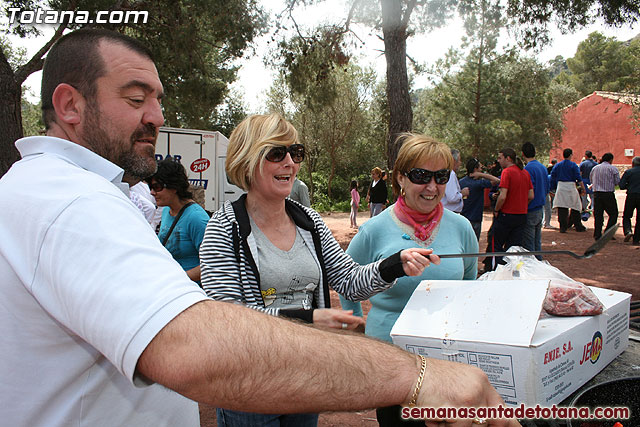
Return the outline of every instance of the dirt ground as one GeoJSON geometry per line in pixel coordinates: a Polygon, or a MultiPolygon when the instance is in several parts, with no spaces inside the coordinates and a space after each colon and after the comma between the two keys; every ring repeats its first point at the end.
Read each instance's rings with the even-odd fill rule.
{"type": "MultiPolygon", "coordinates": [[[[564,255],[549,256],[544,259],[575,280],[591,285],[631,293],[633,301],[640,299],[640,247],[631,245],[631,242],[625,243],[623,239],[622,227],[620,227],[613,240],[591,259],[580,260],[564,255]]],[[[552,217],[552,225],[557,229],[542,229],[542,250],[567,250],[582,254],[594,241],[593,235],[594,223],[593,217],[584,223],[588,230],[582,234],[571,230],[565,234],[559,233],[555,210],[552,217]]],[[[319,427],[346,427],[377,426],[374,410],[349,413],[325,413],[320,416],[319,427]]],[[[326,213],[323,218],[342,247],[346,248],[356,231],[349,228],[349,213],[326,213]]],[[[216,427],[215,409],[201,404],[201,427],[216,427]]],[[[491,214],[485,210],[480,246],[482,252],[486,247],[486,233],[491,223],[491,214]]],[[[622,225],[622,214],[626,192],[616,191],[619,209],[618,223],[622,225]]],[[[360,212],[357,223],[362,224],[368,219],[368,213],[360,212]]],[[[332,290],[332,305],[339,308],[339,299],[332,290]]],[[[367,302],[363,302],[363,310],[366,314],[371,305],[367,302]]],[[[605,225],[607,220],[605,215],[605,225]]]]}

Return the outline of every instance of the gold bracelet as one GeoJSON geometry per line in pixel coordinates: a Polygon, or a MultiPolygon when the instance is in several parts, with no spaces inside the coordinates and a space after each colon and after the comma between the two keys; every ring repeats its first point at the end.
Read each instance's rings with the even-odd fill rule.
{"type": "Polygon", "coordinates": [[[418,396],[421,389],[422,383],[425,375],[427,364],[427,358],[421,355],[417,355],[421,360],[421,366],[419,375],[414,391],[410,400],[408,406],[412,407],[416,406],[418,396]]]}

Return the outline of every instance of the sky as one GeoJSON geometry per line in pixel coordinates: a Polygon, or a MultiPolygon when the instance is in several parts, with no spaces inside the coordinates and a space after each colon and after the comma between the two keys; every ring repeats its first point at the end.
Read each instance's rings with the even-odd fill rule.
{"type": "MultiPolygon", "coordinates": [[[[262,58],[268,51],[267,41],[272,35],[267,34],[254,42],[255,52],[253,56],[238,61],[239,68],[238,81],[231,86],[244,95],[245,103],[249,112],[261,112],[266,98],[266,93],[276,73],[263,65],[262,58]]],[[[459,20],[453,20],[444,27],[427,34],[412,37],[408,40],[407,52],[413,59],[428,65],[443,57],[449,48],[459,46],[463,30],[459,20]]],[[[573,57],[579,43],[594,31],[598,31],[609,37],[614,37],[622,42],[640,34],[640,25],[611,28],[597,23],[572,34],[563,35],[557,30],[552,31],[553,42],[535,56],[543,63],[560,55],[566,58],[573,57]]],[[[320,5],[297,10],[295,16],[298,23],[304,27],[311,27],[324,22],[335,22],[345,16],[345,0],[327,0],[320,5]]],[[[382,54],[383,44],[367,27],[356,27],[355,31],[365,44],[355,53],[360,65],[372,64],[381,79],[385,74],[385,62],[382,54]]],[[[35,54],[45,41],[46,37],[38,39],[29,39],[11,38],[12,43],[26,48],[29,56],[35,54]]],[[[26,83],[34,95],[29,98],[35,102],[39,96],[41,72],[37,72],[30,76],[26,83]]],[[[260,2],[267,11],[276,12],[282,10],[282,0],[263,0],[260,2]]],[[[418,76],[414,82],[415,89],[428,85],[426,76],[418,76]]],[[[53,34],[53,27],[41,26],[49,37],[53,34]]],[[[506,41],[511,40],[506,33],[503,38],[506,41]]]]}

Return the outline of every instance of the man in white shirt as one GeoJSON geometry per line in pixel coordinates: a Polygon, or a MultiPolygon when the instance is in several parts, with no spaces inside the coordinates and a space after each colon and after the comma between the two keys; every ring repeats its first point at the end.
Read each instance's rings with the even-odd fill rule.
{"type": "MultiPolygon", "coordinates": [[[[0,205],[12,207],[0,211],[0,305],[0,334],[4,339],[0,351],[0,418],[3,424],[14,426],[104,425],[109,426],[199,426],[197,405],[191,399],[226,408],[250,411],[305,412],[360,409],[406,403],[416,396],[418,406],[494,406],[503,403],[482,372],[471,366],[421,358],[365,337],[337,334],[299,325],[232,304],[212,301],[193,283],[165,249],[127,196],[129,187],[122,180],[124,172],[138,177],[154,172],[154,152],[158,129],[163,123],[160,101],[164,92],[149,51],[134,40],[106,30],[77,30],[64,36],[50,50],[43,69],[42,102],[47,136],[21,139],[15,143],[23,156],[0,180],[0,205]]],[[[518,425],[512,420],[494,422],[501,426],[518,425]]]]}
{"type": "Polygon", "coordinates": [[[162,214],[162,209],[156,206],[155,198],[151,195],[149,187],[147,183],[143,181],[140,181],[133,185],[130,184],[130,198],[133,202],[143,214],[153,230],[155,231],[160,223],[162,214]]]}
{"type": "Polygon", "coordinates": [[[469,188],[467,187],[461,190],[457,176],[457,172],[461,164],[460,153],[457,149],[452,149],[451,152],[454,159],[454,167],[450,173],[450,178],[445,189],[445,194],[442,200],[443,207],[457,213],[461,213],[464,204],[463,199],[469,196],[469,188]]]}

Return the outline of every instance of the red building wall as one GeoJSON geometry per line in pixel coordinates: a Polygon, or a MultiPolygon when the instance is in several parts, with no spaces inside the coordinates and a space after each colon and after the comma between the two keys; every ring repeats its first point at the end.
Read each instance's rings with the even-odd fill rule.
{"type": "Polygon", "coordinates": [[[640,156],[640,137],[633,128],[631,119],[632,113],[631,105],[616,101],[595,93],[586,97],[564,110],[564,122],[565,128],[562,134],[562,140],[550,151],[550,159],[555,158],[562,161],[562,152],[564,148],[571,148],[574,154],[573,161],[579,164],[586,150],[591,150],[598,159],[606,152],[611,152],[614,156],[613,164],[622,165],[630,165],[634,156],[640,156]],[[625,149],[634,149],[633,156],[625,156],[625,149]]]}

